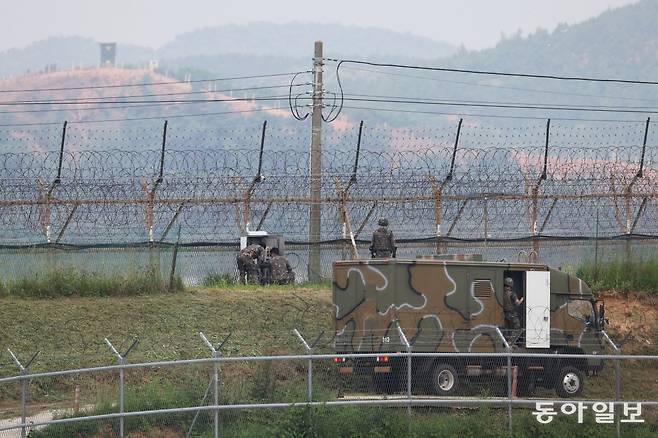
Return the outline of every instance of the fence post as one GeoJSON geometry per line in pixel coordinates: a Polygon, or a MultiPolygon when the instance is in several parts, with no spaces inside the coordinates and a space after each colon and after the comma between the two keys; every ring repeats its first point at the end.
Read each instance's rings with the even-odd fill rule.
{"type": "MultiPolygon", "coordinates": [[[[615,359],[615,401],[617,402],[621,400],[621,372],[619,359],[615,359]]],[[[605,331],[602,331],[603,334],[608,343],[610,344],[614,351],[616,355],[619,355],[621,352],[618,346],[616,345],[605,331]]],[[[621,438],[621,431],[620,418],[618,414],[618,410],[615,410],[615,418],[616,434],[617,438],[621,438]]]]}
{"type": "Polygon", "coordinates": [[[406,373],[407,381],[407,394],[408,402],[407,411],[409,423],[409,430],[411,427],[411,412],[412,390],[412,348],[405,335],[401,328],[398,320],[396,323],[397,329],[401,342],[405,348],[407,352],[407,375],[406,373]]]}
{"type": "Polygon", "coordinates": [[[8,350],[13,360],[20,370],[21,380],[20,378],[21,386],[21,438],[26,438],[27,434],[27,427],[26,423],[27,411],[27,397],[28,375],[28,370],[30,366],[39,354],[39,350],[35,353],[25,366],[19,360],[9,348],[8,350]]]}
{"type": "MultiPolygon", "coordinates": [[[[231,336],[232,332],[227,335],[222,342],[215,348],[213,345],[202,332],[198,332],[199,335],[202,340],[210,349],[212,353],[213,363],[213,376],[211,382],[214,392],[214,405],[215,409],[213,410],[214,416],[214,438],[219,438],[219,408],[218,410],[219,402],[219,360],[221,349],[231,336]]],[[[189,438],[200,411],[197,411],[191,425],[187,435],[189,438]]],[[[207,390],[203,399],[201,405],[205,404],[205,400],[207,396],[207,390]]]]}
{"type": "Polygon", "coordinates": [[[172,261],[169,278],[169,283],[168,287],[170,291],[173,291],[174,289],[175,274],[176,270],[177,256],[179,248],[180,240],[181,227],[179,224],[178,234],[176,242],[174,246],[172,257],[172,261]]]}
{"type": "Polygon", "coordinates": [[[507,360],[507,376],[508,398],[508,432],[511,437],[512,433],[512,400],[513,396],[512,385],[512,372],[511,353],[512,349],[510,345],[505,337],[502,333],[500,329],[496,327],[496,331],[502,342],[505,348],[507,360]]]}
{"type": "Polygon", "coordinates": [[[124,438],[124,398],[125,400],[124,392],[125,370],[124,366],[125,364],[125,359],[132,350],[138,343],[138,339],[135,339],[131,345],[123,355],[118,352],[108,338],[104,338],[104,340],[112,352],[117,357],[118,365],[120,366],[119,373],[119,412],[121,415],[119,418],[119,437],[124,438]]]}
{"type": "MultiPolygon", "coordinates": [[[[297,336],[300,341],[309,355],[313,355],[314,349],[317,344],[325,333],[322,330],[315,341],[309,345],[299,331],[296,328],[292,330],[293,334],[297,336]]],[[[312,359],[308,359],[307,378],[307,396],[308,402],[312,402],[312,359]]]]}

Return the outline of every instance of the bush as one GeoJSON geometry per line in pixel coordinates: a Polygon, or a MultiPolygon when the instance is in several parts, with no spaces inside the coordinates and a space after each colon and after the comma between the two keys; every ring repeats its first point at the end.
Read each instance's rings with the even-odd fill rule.
{"type": "MultiPolygon", "coordinates": [[[[0,284],[0,295],[28,298],[79,297],[99,297],[145,295],[161,293],[170,291],[169,286],[158,270],[151,268],[139,271],[132,271],[125,274],[110,275],[80,271],[70,268],[60,268],[36,273],[31,277],[26,277],[0,284]]],[[[184,287],[180,277],[175,277],[172,286],[171,291],[182,291],[184,287]]]]}
{"type": "Polygon", "coordinates": [[[585,262],[577,271],[578,276],[589,284],[595,290],[614,290],[626,292],[631,291],[646,291],[654,293],[658,293],[658,257],[652,257],[644,260],[615,260],[599,263],[597,270],[591,261],[585,262]]]}
{"type": "Polygon", "coordinates": [[[222,288],[232,286],[237,284],[235,280],[231,275],[225,274],[208,274],[201,280],[201,285],[205,287],[222,288]]]}

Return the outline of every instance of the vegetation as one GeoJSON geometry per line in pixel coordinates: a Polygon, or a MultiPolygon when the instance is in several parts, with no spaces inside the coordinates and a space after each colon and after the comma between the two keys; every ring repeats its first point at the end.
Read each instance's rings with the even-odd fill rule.
{"type": "MultiPolygon", "coordinates": [[[[136,337],[141,342],[131,353],[129,358],[131,362],[199,357],[208,357],[208,350],[196,334],[201,330],[214,342],[219,342],[228,334],[233,333],[222,354],[237,355],[250,355],[268,352],[290,353],[303,351],[298,341],[291,333],[292,328],[297,328],[309,337],[314,337],[322,330],[330,330],[331,303],[328,288],[280,286],[236,286],[220,289],[198,288],[177,293],[149,294],[130,296],[90,297],[28,300],[11,295],[0,298],[0,319],[3,323],[0,332],[0,348],[8,359],[5,348],[10,348],[21,357],[39,351],[40,355],[32,367],[33,371],[112,364],[115,360],[102,340],[106,337],[125,350],[136,337]]],[[[14,369],[10,366],[0,368],[0,374],[12,374],[14,369]]]]}
{"type": "MultiPolygon", "coordinates": [[[[455,436],[485,438],[509,437],[506,414],[501,410],[484,408],[464,411],[424,408],[414,409],[411,423],[405,409],[378,407],[322,407],[248,411],[220,412],[220,435],[231,437],[365,437],[451,437],[455,436]]],[[[546,438],[568,436],[575,438],[595,436],[603,438],[615,436],[614,425],[596,424],[591,416],[585,416],[583,424],[577,424],[574,419],[562,415],[557,417],[548,425],[538,423],[528,410],[516,410],[512,437],[540,436],[546,438]]],[[[159,432],[158,436],[185,435],[193,422],[193,414],[176,414],[164,418],[156,416],[128,420],[125,427],[128,433],[159,432]]],[[[146,392],[129,394],[130,408],[142,410],[181,406],[185,402],[195,402],[186,398],[187,394],[178,395],[178,388],[166,387],[159,390],[151,386],[146,392]],[[160,397],[156,407],[151,401],[153,394],[160,397]]],[[[55,426],[31,433],[31,437],[101,436],[101,433],[110,435],[118,431],[117,420],[101,423],[85,422],[55,426]]],[[[202,412],[193,427],[194,436],[212,437],[213,423],[210,412],[202,412]]],[[[623,425],[624,434],[632,432],[634,437],[652,437],[655,432],[646,424],[636,425],[623,425]]],[[[108,404],[93,411],[98,414],[113,412],[108,404]]]]}
{"type": "Polygon", "coordinates": [[[168,285],[168,280],[164,279],[159,270],[152,268],[120,274],[114,274],[110,275],[80,271],[73,268],[56,268],[43,271],[35,271],[34,276],[0,283],[0,297],[4,296],[28,298],[83,297],[109,297],[147,295],[169,292],[178,292],[184,289],[181,278],[176,276],[172,284],[168,285]]]}
{"type": "Polygon", "coordinates": [[[628,292],[631,291],[643,291],[658,294],[658,256],[654,256],[649,258],[641,260],[631,259],[632,260],[618,259],[601,263],[596,266],[590,261],[584,263],[577,271],[576,275],[585,281],[595,290],[628,292]]]}

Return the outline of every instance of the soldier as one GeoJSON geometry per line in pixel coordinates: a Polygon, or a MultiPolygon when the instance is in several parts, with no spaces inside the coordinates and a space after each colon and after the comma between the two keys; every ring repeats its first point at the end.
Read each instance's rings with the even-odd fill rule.
{"type": "Polygon", "coordinates": [[[388,219],[382,218],[378,221],[379,227],[373,233],[370,250],[372,258],[383,258],[396,257],[396,251],[395,240],[392,232],[388,228],[388,219]]]}
{"type": "Polygon", "coordinates": [[[263,285],[272,283],[271,268],[271,248],[267,247],[266,246],[260,257],[258,258],[257,263],[259,275],[260,284],[263,285]]]}
{"type": "Polygon", "coordinates": [[[504,282],[503,307],[505,320],[507,328],[514,330],[520,329],[520,322],[517,314],[516,307],[521,305],[523,301],[523,297],[519,299],[513,291],[513,287],[514,283],[512,277],[505,277],[504,282]]]}
{"type": "Polygon", "coordinates": [[[257,284],[259,281],[259,266],[258,261],[263,252],[262,246],[255,244],[251,244],[241,250],[237,257],[237,264],[239,275],[239,282],[245,284],[249,283],[252,284],[257,284]]]}
{"type": "Polygon", "coordinates": [[[270,262],[271,268],[271,282],[275,284],[290,284],[295,282],[295,275],[287,259],[279,254],[279,249],[275,247],[270,250],[271,256],[270,262]]]}

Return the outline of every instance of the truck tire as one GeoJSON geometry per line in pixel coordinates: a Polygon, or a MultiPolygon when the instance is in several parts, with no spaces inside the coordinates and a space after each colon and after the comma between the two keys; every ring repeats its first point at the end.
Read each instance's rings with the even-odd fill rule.
{"type": "Polygon", "coordinates": [[[459,377],[455,368],[451,365],[444,363],[440,363],[436,362],[431,370],[428,390],[433,394],[441,396],[446,396],[453,395],[456,391],[459,385],[459,377]]]}
{"type": "Polygon", "coordinates": [[[555,380],[555,390],[559,397],[566,398],[570,398],[578,396],[583,392],[584,384],[584,378],[582,372],[577,368],[573,366],[565,366],[560,369],[555,380]]]}

